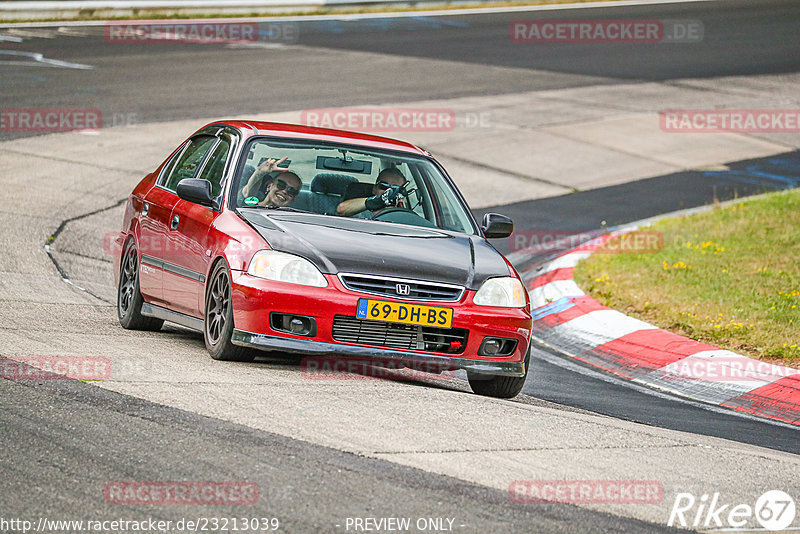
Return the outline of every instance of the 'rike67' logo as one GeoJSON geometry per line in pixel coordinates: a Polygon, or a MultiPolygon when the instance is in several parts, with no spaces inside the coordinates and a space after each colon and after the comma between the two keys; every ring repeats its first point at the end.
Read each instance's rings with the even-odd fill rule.
{"type": "Polygon", "coordinates": [[[788,528],[794,520],[796,513],[796,507],[794,499],[785,492],[778,490],[770,490],[761,495],[756,501],[754,507],[744,503],[736,505],[720,503],[720,493],[716,492],[711,497],[710,503],[708,494],[703,494],[698,501],[692,493],[678,493],[675,498],[668,522],[668,526],[692,527],[694,528],[725,527],[743,528],[753,517],[765,529],[769,531],[778,531],[788,528]]]}

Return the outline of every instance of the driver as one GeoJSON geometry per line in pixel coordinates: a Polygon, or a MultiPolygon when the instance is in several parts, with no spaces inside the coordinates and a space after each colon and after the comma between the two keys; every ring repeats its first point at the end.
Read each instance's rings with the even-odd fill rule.
{"type": "Polygon", "coordinates": [[[371,219],[377,211],[388,207],[400,205],[405,198],[401,190],[406,180],[400,171],[395,168],[387,168],[380,172],[372,189],[373,196],[344,200],[337,207],[337,214],[343,216],[353,216],[371,219]]]}
{"type": "Polygon", "coordinates": [[[278,160],[271,158],[267,159],[255,170],[242,190],[242,197],[246,199],[245,204],[249,204],[248,200],[252,198],[258,206],[273,208],[287,206],[292,203],[302,187],[302,181],[297,174],[284,167],[279,167],[288,157],[278,160]],[[274,179],[270,180],[269,172],[281,171],[274,179]],[[263,195],[259,195],[257,191],[263,188],[263,195]],[[263,199],[258,198],[263,196],[263,199]]]}

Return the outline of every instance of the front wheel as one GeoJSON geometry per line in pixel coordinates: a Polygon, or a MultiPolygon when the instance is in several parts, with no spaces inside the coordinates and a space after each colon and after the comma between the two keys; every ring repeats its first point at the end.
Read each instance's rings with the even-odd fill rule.
{"type": "Polygon", "coordinates": [[[204,325],[204,338],[206,347],[211,357],[216,360],[233,361],[253,361],[255,354],[250,348],[233,345],[231,339],[234,327],[233,320],[231,281],[229,269],[224,261],[219,261],[213,270],[207,286],[204,325]]]}
{"type": "Polygon", "coordinates": [[[518,395],[523,388],[529,371],[531,347],[529,346],[525,359],[525,375],[520,377],[496,375],[490,375],[475,373],[468,371],[467,374],[470,386],[474,393],[480,395],[498,398],[509,399],[518,395]]]}

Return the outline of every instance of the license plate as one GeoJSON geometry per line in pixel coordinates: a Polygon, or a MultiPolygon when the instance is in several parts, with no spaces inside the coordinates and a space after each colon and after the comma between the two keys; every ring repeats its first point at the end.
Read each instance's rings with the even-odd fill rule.
{"type": "Polygon", "coordinates": [[[413,304],[367,299],[359,299],[356,318],[389,322],[448,328],[452,326],[453,308],[425,306],[413,304]]]}

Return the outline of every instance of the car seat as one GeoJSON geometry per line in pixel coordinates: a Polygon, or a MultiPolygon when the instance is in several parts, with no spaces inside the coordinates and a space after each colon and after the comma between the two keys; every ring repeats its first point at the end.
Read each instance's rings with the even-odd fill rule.
{"type": "Polygon", "coordinates": [[[319,173],[313,179],[311,183],[311,193],[308,199],[308,208],[301,208],[317,213],[328,215],[336,215],[336,209],[339,203],[344,199],[344,195],[350,185],[359,181],[356,177],[349,175],[333,173],[319,173]]]}

